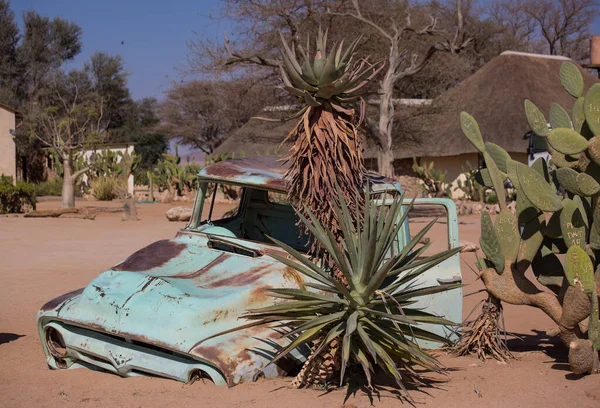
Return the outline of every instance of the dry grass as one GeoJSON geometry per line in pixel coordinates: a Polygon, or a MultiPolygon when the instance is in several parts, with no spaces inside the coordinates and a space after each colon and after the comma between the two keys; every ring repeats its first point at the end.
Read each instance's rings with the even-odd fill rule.
{"type": "Polygon", "coordinates": [[[499,361],[504,362],[515,358],[506,345],[506,333],[504,329],[504,325],[499,323],[503,320],[502,311],[502,306],[499,300],[490,295],[487,300],[482,301],[477,305],[482,304],[481,310],[478,316],[474,320],[468,321],[468,316],[463,327],[461,339],[456,345],[451,348],[451,353],[459,356],[472,355],[476,355],[478,359],[484,361],[488,358],[493,358],[499,361]]]}

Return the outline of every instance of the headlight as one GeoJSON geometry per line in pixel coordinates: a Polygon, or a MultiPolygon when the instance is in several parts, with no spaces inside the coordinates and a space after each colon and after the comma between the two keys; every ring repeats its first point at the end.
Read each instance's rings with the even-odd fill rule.
{"type": "Polygon", "coordinates": [[[49,350],[52,356],[57,359],[61,360],[66,357],[67,351],[65,343],[63,337],[59,331],[52,327],[48,327],[46,330],[46,343],[49,350]]]}

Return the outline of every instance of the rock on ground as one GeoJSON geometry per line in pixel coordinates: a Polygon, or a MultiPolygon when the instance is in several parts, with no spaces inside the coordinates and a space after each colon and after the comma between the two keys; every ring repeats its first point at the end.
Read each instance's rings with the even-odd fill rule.
{"type": "Polygon", "coordinates": [[[166,212],[166,216],[169,221],[189,221],[191,217],[192,213],[192,207],[183,207],[174,207],[170,209],[166,212]]]}

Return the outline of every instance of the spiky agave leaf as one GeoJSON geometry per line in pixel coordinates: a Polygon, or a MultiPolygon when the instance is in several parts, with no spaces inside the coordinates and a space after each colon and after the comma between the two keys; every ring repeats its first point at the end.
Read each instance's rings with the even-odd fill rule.
{"type": "MultiPolygon", "coordinates": [[[[416,339],[448,343],[448,339],[422,328],[420,324],[452,325],[454,323],[412,306],[420,297],[457,288],[459,284],[437,285],[428,288],[419,284],[419,277],[429,269],[459,252],[460,247],[423,258],[419,240],[434,224],[435,220],[430,223],[406,245],[400,253],[393,255],[391,249],[398,232],[413,204],[404,202],[404,195],[399,195],[383,203],[370,193],[367,187],[363,197],[364,202],[363,217],[354,215],[342,192],[338,189],[339,204],[333,205],[340,220],[343,248],[339,248],[337,238],[320,223],[316,215],[308,208],[298,215],[323,248],[331,252],[331,257],[348,282],[348,288],[341,284],[322,266],[280,241],[270,238],[292,257],[272,256],[305,276],[309,282],[306,289],[270,289],[270,295],[281,301],[272,306],[247,311],[242,317],[251,322],[241,328],[284,322],[291,327],[293,336],[289,344],[279,349],[273,360],[277,361],[298,347],[319,339],[320,345],[313,354],[321,352],[332,339],[342,339],[340,383],[344,380],[345,367],[353,362],[361,365],[369,382],[374,367],[381,366],[404,388],[400,371],[405,370],[412,376],[419,377],[411,366],[418,365],[434,371],[443,369],[436,359],[418,346],[416,339]],[[316,292],[313,287],[325,289],[316,292]]],[[[291,335],[286,332],[282,337],[291,335]]]]}

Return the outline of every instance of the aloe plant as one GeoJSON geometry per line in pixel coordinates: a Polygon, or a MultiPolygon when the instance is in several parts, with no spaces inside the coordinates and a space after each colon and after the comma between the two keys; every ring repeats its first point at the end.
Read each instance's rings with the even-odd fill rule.
{"type": "Polygon", "coordinates": [[[598,355],[600,344],[598,301],[600,273],[595,271],[600,265],[600,141],[600,84],[596,84],[584,95],[582,76],[578,68],[569,61],[561,65],[560,80],[566,91],[575,98],[571,116],[559,105],[553,103],[549,113],[551,127],[549,131],[545,115],[531,101],[525,100],[525,114],[532,130],[547,140],[552,158],[548,163],[540,159],[531,167],[515,161],[502,148],[484,142],[476,120],[465,112],[461,113],[461,124],[466,137],[484,157],[489,172],[485,185],[503,191],[499,186],[508,178],[517,190],[516,215],[502,211],[493,225],[488,214],[482,214],[481,246],[486,257],[481,265],[481,277],[489,293],[496,298],[511,304],[535,306],[543,310],[558,326],[556,332],[569,350],[569,359],[572,371],[579,374],[599,372],[598,355]],[[551,292],[538,289],[524,274],[530,265],[540,285],[548,286],[551,292]],[[589,318],[588,331],[582,335],[579,324],[589,318]],[[567,192],[563,198],[557,194],[560,186],[567,192]],[[563,263],[556,254],[567,254],[563,263]]]}
{"type": "MultiPolygon", "coordinates": [[[[339,205],[335,204],[334,209],[341,223],[343,250],[339,249],[337,238],[327,230],[309,208],[297,213],[302,222],[330,255],[348,282],[347,288],[334,278],[328,269],[282,242],[270,238],[288,253],[289,257],[272,254],[274,258],[305,276],[308,281],[303,289],[269,289],[270,294],[280,302],[265,308],[249,310],[241,317],[252,322],[234,330],[284,321],[292,329],[284,335],[294,340],[278,351],[273,360],[277,361],[298,347],[317,340],[319,345],[309,358],[314,359],[330,351],[335,339],[341,339],[341,364],[339,368],[339,380],[342,385],[348,364],[357,364],[361,366],[369,383],[375,367],[380,366],[405,390],[400,369],[415,377],[419,376],[412,366],[417,365],[438,372],[443,369],[435,357],[419,347],[417,339],[450,344],[448,339],[422,328],[419,324],[455,325],[450,321],[413,306],[419,297],[455,289],[461,284],[443,284],[430,287],[419,285],[419,279],[426,271],[457,253],[461,248],[450,249],[430,256],[422,256],[430,244],[418,244],[437,220],[432,221],[422,230],[397,254],[392,254],[391,248],[413,204],[403,206],[404,195],[396,196],[387,206],[378,206],[376,199],[367,189],[364,196],[364,213],[360,216],[354,214],[338,189],[339,205]]],[[[309,373],[302,371],[295,381],[301,383],[309,373]]]]}

